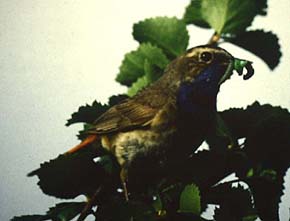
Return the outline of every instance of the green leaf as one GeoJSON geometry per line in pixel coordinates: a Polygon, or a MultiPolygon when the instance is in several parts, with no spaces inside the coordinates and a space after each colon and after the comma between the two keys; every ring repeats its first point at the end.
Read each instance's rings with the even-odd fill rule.
{"type": "Polygon", "coordinates": [[[202,0],[202,14],[205,19],[210,25],[218,34],[225,33],[238,33],[244,31],[251,24],[256,12],[255,5],[255,1],[251,0],[242,0],[244,1],[236,0],[202,0]]]}
{"type": "Polygon", "coordinates": [[[161,211],[163,208],[162,200],[161,199],[159,193],[156,197],[155,195],[156,199],[153,201],[152,205],[154,208],[156,212],[161,211]]]}
{"type": "Polygon", "coordinates": [[[187,213],[192,213],[196,215],[200,215],[201,211],[201,201],[199,189],[196,185],[192,184],[185,186],[185,187],[181,194],[180,199],[180,212],[187,213]]]}
{"type": "Polygon", "coordinates": [[[210,28],[209,24],[203,19],[201,7],[202,7],[202,1],[200,0],[192,0],[188,6],[187,5],[186,10],[183,18],[185,22],[185,23],[189,24],[193,24],[204,28],[210,28]]]}
{"type": "Polygon", "coordinates": [[[130,88],[129,88],[127,93],[129,97],[131,97],[138,93],[138,91],[139,91],[145,87],[149,84],[149,80],[148,80],[147,76],[142,76],[144,77],[140,77],[135,83],[134,82],[130,88]]]}
{"type": "Polygon", "coordinates": [[[146,59],[144,63],[144,70],[145,76],[146,76],[149,83],[155,82],[157,80],[161,77],[163,73],[156,71],[154,65],[152,64],[146,59]]]}
{"type": "Polygon", "coordinates": [[[146,74],[146,70],[144,69],[146,61],[150,63],[154,68],[154,74],[159,75],[163,74],[163,72],[169,61],[161,49],[149,43],[142,43],[137,50],[126,54],[121,66],[119,74],[117,76],[116,81],[124,85],[129,86],[133,84],[136,80],[146,74]]]}
{"type": "Polygon", "coordinates": [[[60,203],[55,205],[55,207],[50,208],[47,214],[53,221],[67,221],[71,220],[79,214],[83,209],[86,204],[85,202],[66,202],[64,203],[60,203]]]}
{"type": "Polygon", "coordinates": [[[244,32],[234,37],[235,36],[230,37],[226,37],[224,38],[225,40],[237,45],[251,52],[262,59],[269,67],[269,68],[274,69],[279,63],[281,56],[280,46],[278,41],[278,37],[274,34],[271,32],[265,32],[262,30],[257,30],[253,31],[244,32]]]}
{"type": "Polygon", "coordinates": [[[184,19],[186,23],[194,24],[198,26],[207,28],[209,26],[215,30],[219,34],[236,34],[245,31],[251,24],[253,20],[256,15],[265,15],[267,7],[267,0],[252,1],[254,0],[242,0],[244,1],[236,0],[192,0],[190,4],[186,9],[184,19]]]}
{"type": "Polygon", "coordinates": [[[149,42],[161,48],[170,59],[174,58],[184,53],[188,45],[189,37],[186,27],[185,23],[181,20],[174,17],[173,18],[163,17],[157,17],[153,18],[147,19],[136,24],[134,24],[133,31],[133,35],[136,40],[141,43],[149,42]]]}
{"type": "Polygon", "coordinates": [[[10,220],[13,221],[40,221],[47,220],[50,218],[46,216],[48,215],[25,215],[23,216],[14,217],[10,220]]]}

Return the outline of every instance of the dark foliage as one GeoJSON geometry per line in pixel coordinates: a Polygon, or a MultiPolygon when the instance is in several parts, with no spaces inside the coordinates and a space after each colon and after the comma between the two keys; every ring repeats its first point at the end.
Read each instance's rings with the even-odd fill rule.
{"type": "MultiPolygon", "coordinates": [[[[45,194],[64,199],[72,199],[80,195],[86,195],[88,202],[68,202],[58,204],[43,215],[33,215],[14,217],[11,221],[40,221],[44,220],[63,221],[71,220],[80,214],[79,220],[83,220],[89,214],[94,215],[96,221],[206,221],[201,215],[210,203],[217,205],[213,219],[217,221],[253,221],[258,217],[264,221],[279,220],[278,212],[280,199],[283,192],[283,178],[290,165],[290,113],[285,109],[267,104],[263,106],[256,102],[245,109],[233,108],[219,113],[216,117],[216,122],[206,139],[209,149],[183,155],[182,159],[173,158],[167,159],[154,154],[135,158],[129,170],[128,188],[130,193],[129,203],[125,200],[119,175],[120,169],[116,159],[102,148],[99,142],[77,153],[69,155],[59,155],[57,158],[41,164],[39,169],[29,173],[29,176],[37,176],[39,180],[38,185],[45,194]],[[237,179],[221,183],[224,178],[234,173],[237,179]]],[[[187,8],[183,19],[163,17],[150,18],[135,24],[133,28],[133,36],[140,44],[138,49],[126,54],[116,79],[119,83],[128,86],[128,95],[133,96],[141,89],[159,78],[170,61],[187,49],[189,37],[185,24],[192,24],[205,28],[211,28],[215,33],[212,44],[219,45],[219,39],[230,42],[251,52],[260,58],[273,70],[279,63],[281,55],[277,35],[261,30],[247,31],[255,17],[267,14],[267,1],[237,0],[228,1],[192,0],[187,8]],[[226,16],[218,16],[217,9],[221,12],[228,8],[226,16]]],[[[76,123],[84,123],[84,129],[77,135],[81,140],[87,136],[86,131],[92,127],[95,120],[112,106],[127,98],[127,94],[110,97],[108,104],[102,104],[96,101],[89,105],[81,106],[67,122],[67,126],[76,123]]],[[[189,149],[179,143],[177,149],[189,149]]]]}

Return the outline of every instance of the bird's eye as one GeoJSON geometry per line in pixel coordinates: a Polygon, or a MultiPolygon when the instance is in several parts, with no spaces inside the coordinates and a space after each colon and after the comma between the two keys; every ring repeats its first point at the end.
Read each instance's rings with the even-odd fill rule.
{"type": "Polygon", "coordinates": [[[200,56],[201,61],[206,62],[207,62],[211,61],[213,57],[211,53],[209,52],[202,52],[200,56]]]}

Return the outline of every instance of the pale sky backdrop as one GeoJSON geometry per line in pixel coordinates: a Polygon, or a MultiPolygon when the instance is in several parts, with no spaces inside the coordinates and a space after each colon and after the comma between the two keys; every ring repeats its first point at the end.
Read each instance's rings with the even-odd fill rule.
{"type": "MultiPolygon", "coordinates": [[[[64,126],[71,113],[75,111],[81,105],[97,100],[105,102],[110,95],[124,92],[125,88],[114,81],[124,54],[136,48],[137,44],[133,39],[131,34],[133,23],[149,17],[158,16],[174,16],[181,17],[189,0],[109,0],[103,1],[91,0],[0,0],[0,128],[1,132],[0,141],[1,147],[0,162],[1,175],[0,182],[0,220],[6,221],[15,215],[36,214],[42,214],[58,200],[43,194],[37,185],[37,178],[27,178],[26,174],[37,167],[43,162],[53,158],[78,142],[75,135],[82,126],[76,125],[68,128],[64,126]]],[[[226,44],[222,45],[234,55],[254,61],[256,74],[250,81],[244,81],[238,76],[225,83],[219,95],[219,111],[231,107],[244,107],[258,99],[262,103],[269,103],[282,106],[290,109],[289,89],[290,81],[290,41],[290,0],[269,0],[269,12],[267,18],[259,17],[254,22],[254,26],[260,28],[273,31],[279,36],[283,54],[280,65],[272,73],[261,60],[257,59],[251,54],[231,45],[226,44]]],[[[190,36],[190,47],[206,43],[213,32],[189,26],[190,36]]],[[[290,198],[290,175],[286,180],[287,192],[282,201],[280,212],[283,221],[287,220],[289,216],[290,198]]]]}

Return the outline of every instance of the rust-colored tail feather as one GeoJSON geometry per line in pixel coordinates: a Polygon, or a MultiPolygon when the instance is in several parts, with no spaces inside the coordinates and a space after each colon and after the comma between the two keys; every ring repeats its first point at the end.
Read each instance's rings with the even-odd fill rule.
{"type": "Polygon", "coordinates": [[[83,148],[97,140],[98,136],[97,138],[97,135],[93,134],[95,135],[90,135],[86,138],[79,144],[66,152],[66,153],[70,154],[75,152],[83,148]]]}

